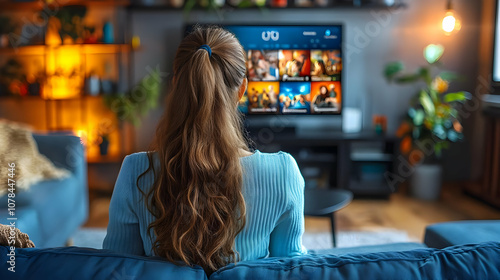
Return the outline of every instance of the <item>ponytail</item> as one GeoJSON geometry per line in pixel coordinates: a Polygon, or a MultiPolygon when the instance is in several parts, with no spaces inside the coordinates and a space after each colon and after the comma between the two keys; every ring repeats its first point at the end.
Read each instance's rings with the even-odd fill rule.
{"type": "Polygon", "coordinates": [[[201,266],[210,273],[227,264],[238,260],[238,254],[234,248],[235,238],[245,225],[245,204],[242,192],[242,170],[240,162],[241,151],[248,151],[247,145],[242,133],[241,117],[237,109],[238,91],[245,77],[245,55],[243,49],[233,34],[220,28],[209,27],[196,29],[181,42],[174,60],[174,79],[167,98],[166,109],[157,127],[152,149],[148,154],[150,162],[149,167],[141,176],[152,169],[155,175],[155,182],[150,191],[144,194],[148,209],[156,219],[147,227],[151,238],[154,234],[153,253],[172,262],[179,262],[190,265],[196,264],[201,266]],[[160,164],[159,170],[155,170],[152,153],[158,153],[160,164]]]}

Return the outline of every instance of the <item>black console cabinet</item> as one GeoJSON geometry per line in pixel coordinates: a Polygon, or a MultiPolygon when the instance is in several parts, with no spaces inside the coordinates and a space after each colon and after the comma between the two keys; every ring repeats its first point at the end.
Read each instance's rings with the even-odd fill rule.
{"type": "Polygon", "coordinates": [[[254,147],[262,152],[273,152],[282,151],[287,152],[294,156],[306,180],[306,187],[326,187],[351,190],[356,196],[379,197],[387,197],[396,190],[396,186],[388,182],[386,178],[389,172],[395,174],[398,160],[399,141],[395,136],[379,135],[371,132],[353,133],[331,132],[319,132],[297,133],[285,130],[279,133],[268,131],[264,128],[250,130],[250,137],[254,143],[254,147]],[[314,180],[320,180],[323,184],[314,183],[314,180]],[[327,174],[321,178],[321,174],[327,174]],[[314,172],[315,168],[319,172],[314,172]]]}

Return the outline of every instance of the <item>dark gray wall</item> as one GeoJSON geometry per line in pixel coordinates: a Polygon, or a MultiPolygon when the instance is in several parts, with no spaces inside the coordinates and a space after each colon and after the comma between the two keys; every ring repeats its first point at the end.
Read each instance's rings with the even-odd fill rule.
{"type": "MultiPolygon", "coordinates": [[[[363,109],[363,126],[370,129],[373,114],[385,114],[388,118],[388,129],[391,133],[396,130],[407,109],[409,100],[415,93],[419,86],[398,86],[388,84],[383,78],[381,72],[385,64],[391,61],[401,60],[406,63],[408,70],[412,70],[426,63],[422,56],[423,48],[430,43],[443,44],[446,49],[442,62],[447,69],[456,71],[466,76],[467,80],[453,84],[452,89],[474,91],[477,81],[479,26],[481,11],[481,1],[454,0],[455,8],[462,19],[463,25],[461,32],[449,37],[445,36],[441,29],[441,21],[445,12],[446,0],[408,0],[408,8],[397,10],[346,9],[284,10],[271,10],[262,12],[258,10],[243,10],[227,11],[221,15],[211,12],[196,11],[191,13],[188,20],[180,11],[132,11],[132,33],[141,37],[142,50],[134,54],[134,77],[136,81],[148,73],[148,67],[154,68],[158,65],[163,72],[171,72],[172,60],[177,46],[182,38],[185,22],[216,23],[238,23],[242,24],[261,23],[297,23],[301,24],[314,23],[344,23],[344,46],[345,70],[343,78],[345,106],[363,109]]],[[[468,141],[454,146],[449,152],[445,164],[445,178],[453,180],[468,179],[470,175],[470,145],[468,141]]],[[[138,130],[136,142],[138,150],[146,149],[153,135],[155,126],[162,109],[160,108],[148,116],[138,130]]],[[[473,135],[472,127],[467,125],[472,122],[470,117],[466,122],[466,131],[469,141],[473,135]]]]}

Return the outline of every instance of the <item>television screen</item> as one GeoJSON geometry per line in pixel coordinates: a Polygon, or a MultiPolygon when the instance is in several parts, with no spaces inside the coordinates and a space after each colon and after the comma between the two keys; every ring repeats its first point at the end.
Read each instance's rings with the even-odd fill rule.
{"type": "Polygon", "coordinates": [[[243,113],[251,115],[266,114],[291,114],[295,115],[308,114],[340,114],[342,110],[342,83],[341,79],[343,66],[342,55],[342,25],[307,25],[298,26],[284,25],[276,26],[268,25],[264,26],[250,25],[227,25],[223,27],[234,33],[244,47],[247,57],[247,65],[248,89],[239,104],[239,108],[243,113]]]}
{"type": "Polygon", "coordinates": [[[342,57],[342,29],[341,25],[319,26],[269,26],[227,25],[227,29],[234,33],[241,43],[247,53],[247,76],[249,81],[247,92],[240,102],[239,107],[242,112],[250,114],[340,114],[342,109],[342,87],[341,80],[343,64],[342,57]]]}

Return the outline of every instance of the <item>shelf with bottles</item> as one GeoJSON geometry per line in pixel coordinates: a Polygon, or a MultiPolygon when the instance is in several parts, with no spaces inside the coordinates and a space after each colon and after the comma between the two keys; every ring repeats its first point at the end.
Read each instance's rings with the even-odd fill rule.
{"type": "Polygon", "coordinates": [[[16,47],[6,47],[0,48],[0,55],[43,55],[47,53],[47,51],[56,49],[61,48],[67,48],[76,47],[80,48],[80,52],[84,54],[107,54],[126,53],[132,51],[132,46],[129,44],[110,44],[96,43],[94,44],[67,44],[50,46],[48,45],[27,45],[16,47]]]}
{"type": "Polygon", "coordinates": [[[80,52],[81,48],[71,49],[52,51],[40,56],[17,56],[8,58],[0,57],[0,97],[5,98],[39,98],[47,100],[59,100],[76,99],[84,97],[97,97],[108,94],[115,94],[126,91],[128,87],[126,76],[122,69],[127,63],[127,58],[122,58],[123,54],[118,55],[105,53],[80,52]]]}
{"type": "Polygon", "coordinates": [[[108,7],[115,7],[126,6],[130,5],[130,0],[91,0],[87,1],[83,0],[46,0],[44,1],[40,0],[37,1],[4,1],[0,2],[3,11],[24,10],[43,10],[48,9],[53,10],[61,7],[77,5],[85,6],[108,7]]]}
{"type": "Polygon", "coordinates": [[[325,8],[338,9],[398,9],[407,7],[406,1],[402,0],[266,0],[207,0],[203,1],[189,0],[172,0],[168,1],[156,0],[134,0],[128,8],[134,10],[156,10],[160,9],[167,10],[183,10],[224,9],[312,9],[321,9],[325,8]]]}
{"type": "Polygon", "coordinates": [[[66,6],[60,7],[52,11],[48,10],[39,11],[23,10],[13,12],[5,13],[0,12],[0,54],[7,54],[5,53],[17,54],[20,50],[27,51],[31,48],[34,51],[41,51],[40,47],[47,46],[55,46],[80,45],[92,51],[97,46],[109,45],[108,49],[118,46],[126,46],[125,32],[126,32],[126,9],[112,9],[104,11],[91,6],[80,5],[78,6],[66,6]]]}

